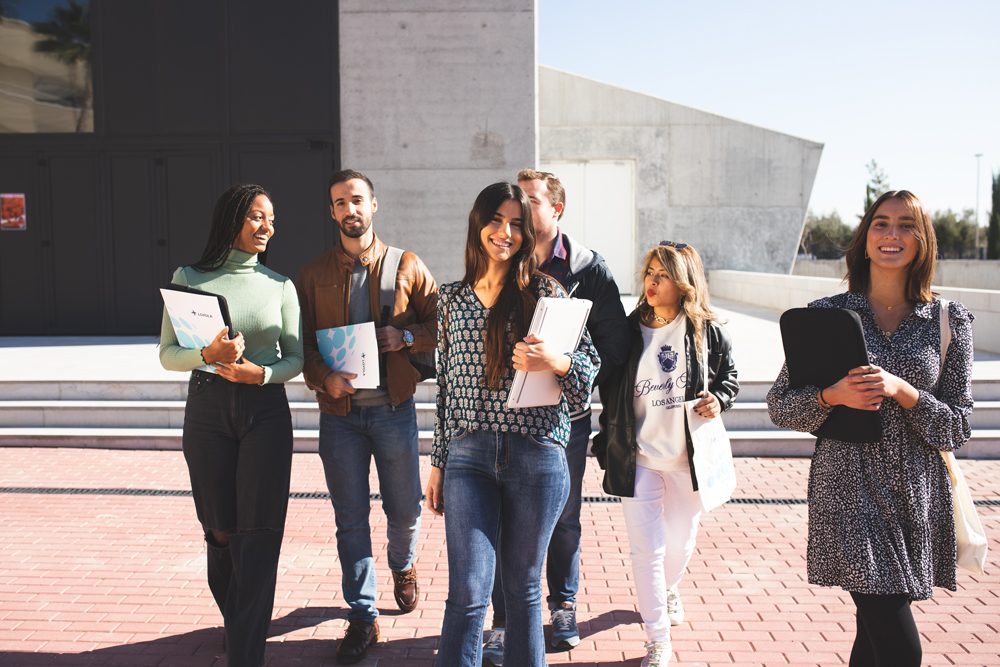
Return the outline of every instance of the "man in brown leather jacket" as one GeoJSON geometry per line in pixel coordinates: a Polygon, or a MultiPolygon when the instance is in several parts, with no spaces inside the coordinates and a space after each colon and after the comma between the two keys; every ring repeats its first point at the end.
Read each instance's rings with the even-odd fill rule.
{"type": "Polygon", "coordinates": [[[357,663],[378,639],[376,583],[370,536],[369,474],[371,458],[375,459],[387,525],[387,560],[394,577],[396,603],[406,613],[416,608],[419,594],[414,559],[419,532],[422,487],[419,476],[418,433],[413,395],[420,376],[410,361],[409,353],[437,349],[437,285],[424,264],[415,254],[403,252],[395,279],[394,303],[384,323],[380,305],[380,281],[389,248],[374,235],[371,218],[378,207],[371,181],[361,173],[347,170],[334,173],[329,182],[331,214],[341,231],[339,244],[301,269],[296,282],[302,312],[306,383],[315,392],[321,410],[319,448],[335,513],[344,599],[350,605],[348,630],[337,651],[338,662],[357,663]],[[334,371],[325,364],[317,343],[316,330],[375,321],[382,371],[378,389],[356,389],[350,384],[355,375],[334,371]]]}

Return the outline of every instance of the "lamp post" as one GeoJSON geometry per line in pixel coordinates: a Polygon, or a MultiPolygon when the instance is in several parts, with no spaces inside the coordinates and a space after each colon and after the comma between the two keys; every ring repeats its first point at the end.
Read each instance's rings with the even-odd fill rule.
{"type": "Polygon", "coordinates": [[[982,154],[975,154],[977,161],[977,176],[975,226],[975,255],[976,259],[980,259],[979,240],[979,210],[980,188],[980,167],[982,154]]]}

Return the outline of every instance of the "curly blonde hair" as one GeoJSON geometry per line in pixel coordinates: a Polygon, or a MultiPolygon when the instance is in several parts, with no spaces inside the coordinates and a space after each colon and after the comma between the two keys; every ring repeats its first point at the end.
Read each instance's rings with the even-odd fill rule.
{"type": "Polygon", "coordinates": [[[653,308],[648,304],[642,284],[654,257],[663,266],[671,281],[681,294],[681,308],[685,315],[694,325],[696,334],[695,339],[699,356],[704,354],[704,336],[706,323],[721,320],[711,309],[709,293],[702,260],[697,252],[692,246],[682,244],[668,245],[664,242],[647,251],[642,264],[642,268],[637,277],[641,295],[637,307],[642,318],[647,321],[652,319],[653,308]],[[675,245],[684,246],[678,249],[675,245]]]}

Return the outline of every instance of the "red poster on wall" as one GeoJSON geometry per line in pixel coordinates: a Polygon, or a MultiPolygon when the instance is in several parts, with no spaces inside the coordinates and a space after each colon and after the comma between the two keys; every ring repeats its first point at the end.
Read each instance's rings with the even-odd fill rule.
{"type": "Polygon", "coordinates": [[[25,194],[4,193],[0,193],[0,230],[26,230],[26,219],[25,194]]]}

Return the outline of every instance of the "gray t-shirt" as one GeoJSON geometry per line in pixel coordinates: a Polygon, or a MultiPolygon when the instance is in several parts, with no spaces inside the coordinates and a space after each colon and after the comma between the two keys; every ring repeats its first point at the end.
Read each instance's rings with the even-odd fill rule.
{"type": "MultiPolygon", "coordinates": [[[[369,293],[369,270],[357,258],[351,274],[349,305],[349,324],[356,324],[373,321],[369,293]]],[[[380,377],[379,387],[375,389],[358,389],[351,399],[352,405],[362,406],[370,406],[385,405],[391,401],[386,388],[386,378],[380,377]]]]}

